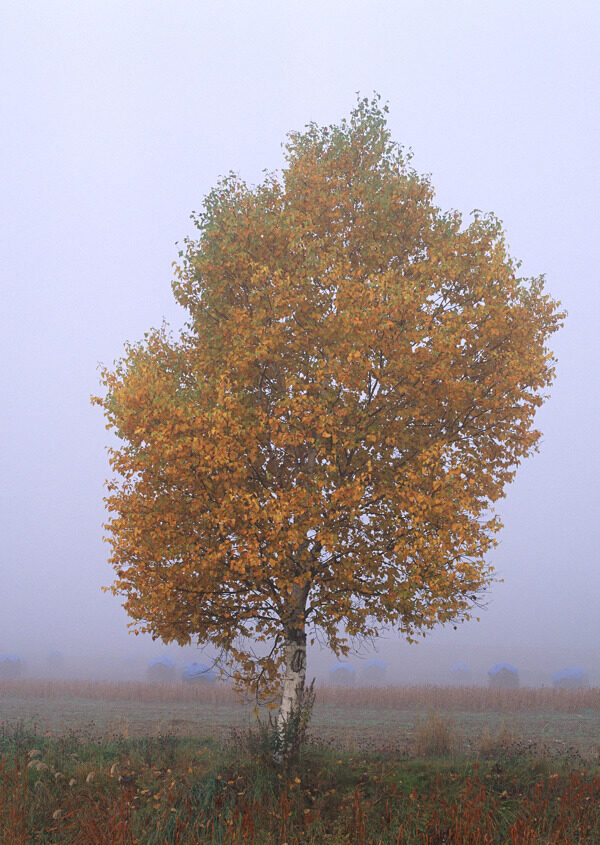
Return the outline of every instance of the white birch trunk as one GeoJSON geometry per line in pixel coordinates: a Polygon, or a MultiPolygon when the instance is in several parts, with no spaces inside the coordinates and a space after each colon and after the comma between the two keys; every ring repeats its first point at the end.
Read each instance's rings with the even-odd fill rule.
{"type": "Polygon", "coordinates": [[[282,699],[277,721],[277,728],[281,744],[281,751],[277,756],[280,763],[288,751],[286,745],[294,741],[294,737],[286,730],[291,721],[297,713],[302,700],[302,696],[305,687],[306,671],[306,638],[304,634],[296,640],[287,639],[284,644],[285,674],[283,684],[282,699]]]}

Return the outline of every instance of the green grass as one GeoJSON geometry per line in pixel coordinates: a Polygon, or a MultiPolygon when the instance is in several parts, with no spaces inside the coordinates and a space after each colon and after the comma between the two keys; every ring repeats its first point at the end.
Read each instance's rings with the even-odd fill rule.
{"type": "MultiPolygon", "coordinates": [[[[344,690],[318,689],[311,725],[314,736],[342,750],[369,753],[389,750],[395,753],[413,753],[419,716],[431,708],[450,717],[456,734],[466,751],[477,749],[484,733],[497,733],[506,725],[526,741],[541,742],[562,751],[574,746],[584,757],[597,755],[600,742],[600,690],[560,691],[550,689],[505,691],[432,687],[399,688],[389,687],[381,690],[364,688],[344,690]]],[[[41,734],[61,735],[85,727],[91,737],[102,739],[115,733],[127,737],[175,734],[181,738],[207,734],[225,742],[232,728],[249,728],[253,726],[252,702],[240,703],[229,689],[219,685],[207,689],[174,685],[157,686],[135,683],[81,682],[45,682],[33,681],[0,682],[0,721],[10,729],[24,719],[35,724],[41,734]]]]}
{"type": "MultiPolygon", "coordinates": [[[[39,736],[32,725],[22,723],[0,734],[0,842],[13,845],[36,842],[68,845],[228,843],[236,842],[320,845],[327,843],[405,843],[469,845],[479,843],[600,843],[600,769],[596,760],[583,760],[576,752],[559,756],[505,732],[488,738],[483,754],[468,754],[444,745],[441,756],[398,755],[390,752],[350,754],[313,739],[295,764],[285,771],[272,766],[264,739],[256,733],[235,732],[224,743],[211,738],[184,738],[169,734],[128,738],[117,735],[100,740],[91,738],[85,728],[58,736],[39,736]]],[[[429,728],[438,736],[439,716],[420,723],[424,736],[429,728]]]]}
{"type": "Polygon", "coordinates": [[[257,730],[250,703],[238,703],[228,689],[75,682],[53,683],[26,681],[0,684],[0,845],[119,845],[191,845],[204,842],[306,845],[368,845],[476,845],[600,843],[600,697],[595,690],[574,693],[528,690],[505,696],[491,691],[434,688],[336,691],[318,690],[309,737],[301,759],[286,771],[274,769],[264,737],[257,730]]]}

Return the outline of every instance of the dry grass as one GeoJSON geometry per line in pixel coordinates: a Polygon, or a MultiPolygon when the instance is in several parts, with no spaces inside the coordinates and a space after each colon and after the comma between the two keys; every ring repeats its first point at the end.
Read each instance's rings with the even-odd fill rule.
{"type": "Polygon", "coordinates": [[[21,680],[0,683],[0,845],[23,845],[35,841],[55,845],[198,845],[203,842],[310,845],[323,843],[465,845],[565,845],[600,842],[600,770],[598,766],[600,690],[444,688],[431,686],[344,689],[320,687],[313,720],[314,740],[306,749],[306,762],[293,777],[270,771],[252,745],[234,739],[249,725],[250,705],[241,705],[230,686],[21,680]]]}
{"type": "Polygon", "coordinates": [[[418,719],[415,734],[415,751],[418,757],[442,757],[447,756],[455,750],[457,745],[457,737],[451,720],[434,711],[429,711],[425,720],[418,719]]]}
{"type": "Polygon", "coordinates": [[[23,679],[25,680],[0,681],[0,701],[5,697],[52,699],[84,699],[118,701],[170,703],[169,702],[198,703],[210,705],[231,704],[240,701],[231,687],[224,684],[190,685],[179,683],[114,682],[108,681],[23,679]]]}
{"type": "Polygon", "coordinates": [[[484,687],[452,687],[428,685],[410,687],[391,686],[379,688],[371,687],[349,688],[318,687],[317,700],[320,705],[334,705],[345,708],[366,708],[376,710],[407,710],[417,708],[445,711],[454,710],[510,712],[529,711],[551,711],[577,713],[586,710],[600,711],[600,688],[589,688],[578,690],[571,690],[548,688],[492,689],[484,687]]]}
{"type": "MultiPolygon", "coordinates": [[[[580,845],[600,842],[600,773],[597,764],[565,759],[534,759],[527,753],[504,754],[490,759],[442,758],[437,747],[432,757],[383,759],[366,755],[343,755],[336,749],[307,749],[300,765],[287,770],[267,765],[254,746],[239,740],[222,747],[210,740],[178,740],[171,736],[137,740],[114,739],[104,744],[69,736],[51,739],[22,731],[0,738],[0,845],[27,845],[34,842],[50,845],[243,845],[270,845],[281,842],[290,845],[510,845],[580,845]]],[[[431,716],[426,738],[449,736],[438,717],[431,716]]]]}
{"type": "MultiPolygon", "coordinates": [[[[349,751],[411,754],[415,749],[417,721],[431,710],[451,719],[462,751],[475,754],[485,744],[507,745],[499,734],[508,719],[512,730],[525,743],[537,743],[560,755],[571,748],[590,759],[599,754],[600,718],[600,689],[575,690],[536,689],[500,690],[427,686],[341,689],[321,686],[318,690],[309,734],[316,740],[349,751]]],[[[194,687],[176,683],[160,685],[132,682],[27,680],[0,682],[0,736],[24,722],[48,736],[58,736],[70,731],[83,732],[99,741],[118,734],[127,737],[158,736],[167,732],[182,737],[209,735],[220,741],[227,738],[233,728],[245,729],[255,724],[252,698],[241,703],[231,687],[221,684],[194,687]]]]}
{"type": "MultiPolygon", "coordinates": [[[[322,685],[316,688],[318,705],[377,710],[411,710],[416,708],[440,711],[465,710],[476,712],[494,711],[498,712],[549,711],[576,713],[586,710],[600,711],[600,687],[575,690],[548,688],[493,689],[482,687],[450,687],[433,685],[342,688],[322,685]]],[[[231,686],[219,683],[194,686],[178,683],[111,682],[107,681],[55,680],[24,679],[0,682],[0,699],[8,697],[52,699],[79,698],[94,700],[197,703],[208,705],[235,704],[241,701],[231,686]]]]}
{"type": "Polygon", "coordinates": [[[484,728],[478,744],[478,754],[483,757],[488,758],[492,758],[496,756],[504,750],[513,747],[518,743],[520,738],[515,729],[505,722],[497,732],[492,732],[486,725],[484,728]]]}

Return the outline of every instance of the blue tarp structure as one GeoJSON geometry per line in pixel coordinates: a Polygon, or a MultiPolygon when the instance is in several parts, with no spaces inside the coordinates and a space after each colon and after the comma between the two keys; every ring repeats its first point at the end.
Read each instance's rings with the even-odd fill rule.
{"type": "Polygon", "coordinates": [[[198,684],[203,683],[213,683],[216,679],[216,674],[210,665],[197,662],[192,662],[185,667],[182,673],[182,680],[187,683],[194,683],[198,684]]]}
{"type": "Polygon", "coordinates": [[[355,669],[351,664],[341,661],[332,666],[330,670],[330,674],[334,674],[338,672],[354,674],[355,673],[355,669]]]}
{"type": "Polygon", "coordinates": [[[377,658],[373,658],[366,661],[364,668],[367,669],[373,668],[374,669],[378,669],[384,671],[388,668],[385,662],[377,658]]]}
{"type": "Polygon", "coordinates": [[[167,656],[162,656],[162,657],[151,660],[148,667],[148,675],[152,680],[163,681],[171,680],[174,674],[175,664],[171,658],[167,656]]]}
{"type": "Polygon", "coordinates": [[[344,662],[338,662],[331,667],[330,672],[330,678],[333,683],[338,684],[350,684],[354,682],[355,676],[355,669],[351,664],[344,662]]]}
{"type": "Polygon", "coordinates": [[[554,674],[552,683],[556,686],[568,688],[575,688],[587,686],[589,682],[587,671],[583,668],[579,666],[572,666],[563,668],[554,674]]]}
{"type": "Polygon", "coordinates": [[[0,679],[8,680],[18,678],[22,671],[22,662],[19,655],[5,653],[0,655],[0,679]]]}
{"type": "Polygon", "coordinates": [[[471,674],[471,669],[469,664],[462,662],[458,662],[452,666],[450,671],[454,674],[471,674]]]}
{"type": "Polygon", "coordinates": [[[385,662],[377,658],[371,658],[364,663],[361,674],[364,683],[368,685],[382,685],[385,681],[387,666],[385,662]]]}
{"type": "Polygon", "coordinates": [[[471,667],[465,662],[457,662],[450,668],[450,674],[454,683],[462,684],[465,685],[471,682],[472,678],[472,674],[471,667]]]}
{"type": "Polygon", "coordinates": [[[490,687],[505,688],[505,689],[514,688],[518,688],[519,684],[519,676],[517,668],[508,663],[502,662],[493,665],[488,671],[489,683],[490,687]]]}
{"type": "Polygon", "coordinates": [[[175,665],[173,660],[167,656],[164,656],[159,658],[155,658],[149,662],[149,668],[152,668],[156,666],[162,666],[168,669],[174,669],[175,665]]]}
{"type": "Polygon", "coordinates": [[[508,663],[501,662],[493,665],[488,671],[488,675],[494,676],[498,674],[504,670],[511,673],[518,675],[518,671],[516,667],[508,663]]]}

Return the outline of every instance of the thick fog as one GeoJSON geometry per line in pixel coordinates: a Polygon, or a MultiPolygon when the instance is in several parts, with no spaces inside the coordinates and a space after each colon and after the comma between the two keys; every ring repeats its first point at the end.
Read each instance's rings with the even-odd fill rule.
{"type": "MultiPolygon", "coordinates": [[[[503,220],[512,254],[522,261],[523,275],[546,274],[548,291],[569,310],[566,326],[550,341],[559,361],[557,380],[536,421],[544,433],[539,453],[525,462],[498,508],[505,524],[492,558],[502,581],[491,588],[478,621],[437,631],[412,647],[391,631],[379,645],[392,681],[447,681],[452,664],[467,661],[477,682],[485,682],[487,667],[501,660],[517,665],[526,683],[545,683],[563,664],[585,665],[593,683],[600,683],[599,451],[599,295],[600,7],[597,2],[414,0],[304,0],[298,3],[113,0],[86,2],[3,3],[0,25],[2,109],[2,520],[0,571],[0,651],[21,654],[29,674],[50,672],[49,650],[63,653],[62,671],[91,677],[135,673],[152,657],[169,654],[179,661],[194,654],[130,635],[119,600],[100,591],[113,580],[103,536],[107,433],[101,410],[90,405],[89,395],[100,391],[97,366],[119,358],[125,341],[135,341],[164,318],[177,328],[184,321],[169,289],[178,242],[193,232],[189,217],[219,177],[233,169],[249,182],[261,181],[263,168],[280,168],[285,134],[310,122],[337,123],[353,109],[357,91],[369,97],[375,89],[388,103],[392,137],[414,151],[414,167],[430,174],[441,208],[493,211],[503,220]]],[[[325,673],[333,658],[315,650],[309,670],[325,673]]]]}

